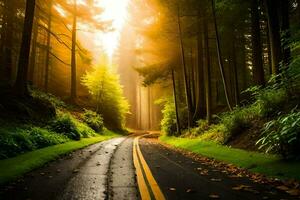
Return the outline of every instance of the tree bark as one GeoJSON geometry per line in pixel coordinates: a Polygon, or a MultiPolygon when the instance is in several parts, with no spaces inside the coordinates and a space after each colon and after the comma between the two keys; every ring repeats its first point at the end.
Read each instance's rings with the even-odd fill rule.
{"type": "Polygon", "coordinates": [[[289,41],[291,36],[290,29],[289,11],[290,3],[289,5],[289,0],[280,0],[280,4],[282,20],[281,27],[281,31],[283,34],[282,38],[283,44],[283,62],[286,68],[289,65],[291,57],[291,50],[289,46],[289,41]]]}
{"type": "Polygon", "coordinates": [[[76,48],[77,24],[77,0],[74,0],[73,18],[72,33],[72,41],[71,58],[71,102],[73,102],[74,103],[77,96],[77,91],[76,86],[77,82],[76,77],[76,48]]]}
{"type": "Polygon", "coordinates": [[[279,73],[279,68],[280,62],[282,58],[281,47],[280,31],[279,22],[278,11],[277,11],[279,4],[278,5],[278,0],[265,0],[265,3],[268,22],[269,32],[269,36],[271,49],[272,65],[272,74],[276,75],[277,74],[279,73]]]}
{"type": "Polygon", "coordinates": [[[185,53],[183,43],[182,32],[180,18],[180,12],[179,7],[178,5],[177,20],[178,26],[179,38],[180,44],[181,56],[183,71],[184,79],[185,93],[187,106],[188,112],[188,128],[190,128],[192,123],[191,108],[191,100],[190,89],[188,86],[188,81],[186,65],[185,57],[185,53]]]}
{"type": "Polygon", "coordinates": [[[47,48],[46,53],[45,70],[45,78],[44,83],[45,91],[48,92],[49,74],[50,55],[50,51],[51,45],[50,47],[51,41],[51,35],[52,17],[52,0],[50,0],[49,9],[48,11],[49,13],[47,21],[47,29],[48,27],[47,36],[47,48]]]}
{"type": "Polygon", "coordinates": [[[228,107],[230,111],[232,111],[232,107],[230,103],[228,92],[226,79],[225,76],[225,72],[222,57],[221,51],[220,42],[219,36],[217,23],[216,16],[215,8],[215,4],[214,0],[211,0],[212,5],[212,9],[214,25],[216,38],[217,53],[218,57],[218,61],[221,75],[223,84],[226,101],[228,107]]]}
{"type": "Polygon", "coordinates": [[[0,71],[2,76],[1,79],[7,83],[10,83],[12,78],[12,58],[13,38],[13,20],[15,12],[14,5],[14,0],[7,0],[4,2],[4,6],[3,25],[3,34],[4,32],[3,39],[3,43],[1,51],[1,66],[2,70],[0,71]]]}
{"type": "Polygon", "coordinates": [[[211,94],[211,78],[210,69],[211,65],[210,60],[209,46],[208,31],[208,26],[206,17],[205,17],[203,25],[203,32],[204,30],[203,38],[203,42],[204,48],[203,46],[204,54],[204,78],[205,84],[206,110],[206,118],[209,125],[211,122],[212,115],[211,110],[211,99],[212,101],[211,94]]]}
{"type": "Polygon", "coordinates": [[[176,85],[174,71],[174,69],[171,70],[172,75],[172,79],[173,95],[175,108],[176,120],[177,134],[180,135],[181,135],[181,130],[179,117],[178,106],[177,100],[176,85]]]}
{"type": "Polygon", "coordinates": [[[16,81],[14,86],[14,90],[17,95],[23,96],[28,95],[27,78],[28,69],[29,61],[30,48],[32,31],[34,17],[35,5],[35,0],[27,0],[26,3],[26,9],[24,22],[22,38],[20,53],[19,59],[17,76],[16,81]]]}
{"type": "Polygon", "coordinates": [[[234,84],[234,95],[235,105],[238,106],[240,102],[239,89],[238,77],[236,56],[235,39],[235,37],[233,37],[231,52],[232,57],[233,71],[233,76],[234,80],[233,78],[234,84]]]}
{"type": "Polygon", "coordinates": [[[253,74],[253,79],[255,84],[264,86],[265,84],[264,71],[262,55],[262,48],[260,28],[260,16],[258,8],[258,0],[252,0],[251,4],[251,32],[252,46],[253,74]]]}
{"type": "Polygon", "coordinates": [[[200,8],[198,8],[199,10],[197,22],[198,33],[197,34],[197,66],[195,70],[196,78],[196,87],[195,96],[196,94],[195,101],[195,110],[193,118],[196,120],[202,117],[205,117],[205,87],[204,82],[203,55],[204,55],[203,50],[203,30],[202,31],[203,26],[203,16],[201,16],[200,8]]]}
{"type": "Polygon", "coordinates": [[[31,46],[31,51],[30,56],[29,67],[28,78],[32,85],[34,81],[35,66],[36,62],[36,55],[37,43],[38,29],[39,11],[37,10],[36,9],[34,22],[33,29],[33,34],[32,38],[33,40],[31,46]]]}

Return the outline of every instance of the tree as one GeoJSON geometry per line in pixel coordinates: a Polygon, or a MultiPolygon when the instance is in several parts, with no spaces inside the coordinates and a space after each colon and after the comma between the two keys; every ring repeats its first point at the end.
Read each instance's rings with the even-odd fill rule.
{"type": "Polygon", "coordinates": [[[127,100],[123,97],[122,92],[122,88],[119,82],[119,77],[110,70],[108,65],[105,63],[95,67],[93,72],[86,74],[83,79],[83,84],[88,88],[89,92],[93,98],[93,103],[95,107],[97,113],[101,114],[104,119],[104,121],[109,128],[118,129],[123,129],[125,124],[125,116],[129,110],[129,106],[127,100]]]}
{"type": "Polygon", "coordinates": [[[35,4],[35,0],[27,0],[26,3],[26,10],[25,15],[23,32],[22,36],[22,40],[19,59],[18,69],[16,81],[14,85],[15,91],[17,95],[19,95],[23,96],[28,94],[27,79],[28,70],[29,62],[29,58],[31,39],[32,30],[34,18],[35,4]]]}
{"type": "Polygon", "coordinates": [[[223,84],[226,101],[228,107],[231,112],[232,108],[229,99],[228,90],[225,75],[224,68],[221,51],[219,35],[217,23],[215,8],[215,4],[214,0],[211,0],[212,5],[212,9],[214,25],[215,32],[216,38],[217,53],[218,57],[218,61],[221,75],[223,84]]]}
{"type": "Polygon", "coordinates": [[[260,26],[260,16],[258,6],[258,0],[252,0],[251,5],[251,34],[252,42],[253,70],[253,76],[254,82],[255,84],[264,86],[265,82],[264,76],[264,72],[262,56],[262,47],[261,36],[260,31],[261,33],[260,26]]]}
{"type": "Polygon", "coordinates": [[[279,18],[278,12],[279,0],[265,0],[265,3],[267,14],[268,23],[269,31],[270,47],[272,64],[272,73],[275,74],[275,75],[279,73],[279,65],[282,58],[281,47],[280,31],[279,18]]]}
{"type": "Polygon", "coordinates": [[[5,80],[8,84],[11,80],[12,65],[13,60],[12,56],[13,48],[13,38],[14,34],[13,29],[14,18],[16,11],[15,0],[5,0],[4,3],[4,7],[2,28],[2,32],[1,41],[2,39],[1,47],[0,52],[1,50],[0,61],[0,70],[1,74],[0,76],[1,80],[5,80]]]}

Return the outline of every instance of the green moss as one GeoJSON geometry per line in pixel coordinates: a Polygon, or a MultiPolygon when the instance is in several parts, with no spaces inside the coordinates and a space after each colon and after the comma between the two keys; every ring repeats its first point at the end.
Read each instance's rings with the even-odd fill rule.
{"type": "Polygon", "coordinates": [[[259,173],[274,177],[278,177],[283,179],[290,178],[294,178],[300,180],[300,161],[289,162],[282,160],[279,156],[247,151],[238,149],[231,148],[226,146],[219,145],[213,142],[205,142],[200,139],[178,138],[174,137],[162,136],[160,140],[175,147],[181,148],[207,157],[233,164],[236,166],[244,168],[249,168],[250,171],[259,173]]]}

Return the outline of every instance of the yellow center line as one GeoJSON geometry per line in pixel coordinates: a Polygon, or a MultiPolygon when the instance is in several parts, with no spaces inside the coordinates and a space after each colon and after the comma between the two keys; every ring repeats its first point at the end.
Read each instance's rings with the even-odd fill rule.
{"type": "Polygon", "coordinates": [[[148,188],[145,181],[142,171],[137,155],[136,148],[136,139],[139,139],[137,138],[134,139],[133,148],[133,160],[136,171],[137,177],[137,181],[141,197],[142,200],[151,200],[150,194],[148,190],[148,188]]]}
{"type": "MultiPolygon", "coordinates": [[[[139,142],[138,141],[140,137],[136,137],[134,141],[134,154],[136,154],[137,153],[140,159],[141,163],[141,165],[144,171],[149,184],[154,196],[156,200],[165,200],[165,198],[163,194],[152,173],[143,156],[139,146],[139,142]]],[[[140,193],[142,188],[141,189],[139,184],[140,191],[140,193]]],[[[136,157],[137,159],[137,156],[136,157]]]]}

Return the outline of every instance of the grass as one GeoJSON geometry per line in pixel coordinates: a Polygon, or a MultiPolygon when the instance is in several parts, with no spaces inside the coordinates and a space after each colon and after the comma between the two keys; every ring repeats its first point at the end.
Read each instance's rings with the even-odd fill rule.
{"type": "Polygon", "coordinates": [[[33,151],[8,159],[0,160],[0,185],[6,182],[11,181],[32,170],[42,166],[48,162],[56,159],[60,156],[75,150],[86,147],[86,146],[112,138],[118,136],[118,135],[107,130],[106,130],[104,135],[96,137],[88,138],[81,139],[80,141],[74,141],[48,147],[33,151]]]}
{"type": "Polygon", "coordinates": [[[272,177],[277,177],[281,179],[295,179],[300,180],[300,161],[290,161],[290,162],[282,160],[279,156],[247,151],[228,147],[224,146],[211,142],[202,141],[199,139],[179,138],[175,137],[161,136],[160,140],[172,146],[183,149],[211,158],[228,163],[234,164],[236,166],[249,169],[249,171],[253,172],[257,172],[272,177]]]}

